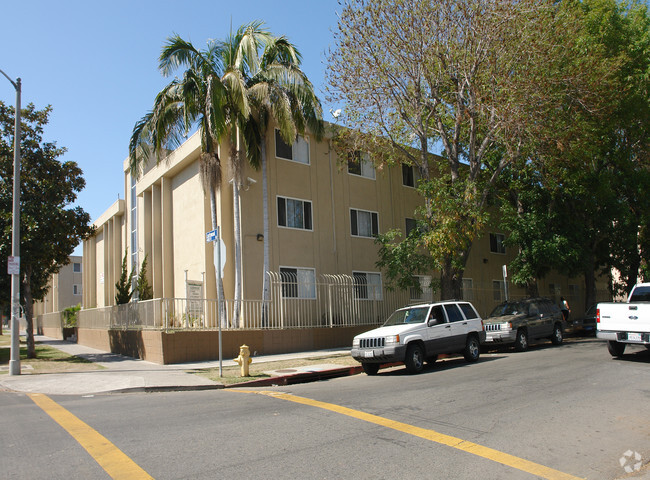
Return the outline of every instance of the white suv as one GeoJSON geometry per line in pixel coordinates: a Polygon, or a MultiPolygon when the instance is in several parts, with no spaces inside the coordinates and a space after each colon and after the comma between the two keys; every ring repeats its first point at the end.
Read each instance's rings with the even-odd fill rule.
{"type": "Polygon", "coordinates": [[[476,362],[480,355],[480,344],[485,341],[485,333],[482,321],[475,308],[468,302],[446,301],[429,304],[411,306],[397,310],[387,319],[383,326],[354,337],[351,353],[352,357],[361,363],[366,374],[373,375],[377,373],[381,364],[393,362],[404,362],[409,373],[418,373],[422,371],[425,361],[434,362],[441,353],[463,353],[466,360],[470,362],[476,362]]]}

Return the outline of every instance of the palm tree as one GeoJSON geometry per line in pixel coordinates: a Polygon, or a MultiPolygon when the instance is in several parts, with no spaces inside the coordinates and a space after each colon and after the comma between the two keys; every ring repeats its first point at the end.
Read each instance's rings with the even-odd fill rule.
{"type": "MultiPolygon", "coordinates": [[[[283,37],[274,37],[263,26],[263,22],[255,21],[240,27],[223,42],[209,41],[206,50],[199,51],[190,43],[177,36],[171,37],[161,53],[159,68],[163,74],[168,76],[180,67],[186,67],[182,80],[175,79],[157,95],[153,109],[138,122],[134,128],[129,149],[132,173],[140,172],[151,154],[155,154],[157,163],[162,159],[168,148],[177,148],[194,125],[198,124],[201,137],[200,171],[204,190],[210,195],[213,229],[217,226],[216,209],[216,192],[221,186],[221,163],[218,146],[223,138],[229,137],[229,159],[232,171],[235,254],[235,279],[233,323],[238,325],[240,317],[242,266],[241,257],[241,223],[239,209],[239,195],[245,158],[253,168],[260,168],[260,159],[265,163],[266,130],[271,117],[279,124],[283,138],[292,143],[297,133],[304,133],[306,125],[319,137],[322,133],[321,106],[313,91],[313,87],[299,67],[300,57],[296,49],[283,37]]],[[[268,268],[268,202],[266,190],[266,169],[264,164],[263,176],[265,211],[265,258],[264,275],[268,268]]],[[[223,299],[223,286],[218,284],[219,297],[223,299]]]]}
{"type": "Polygon", "coordinates": [[[301,56],[297,48],[284,37],[278,37],[267,43],[261,58],[259,72],[249,81],[248,90],[260,134],[260,148],[262,177],[264,229],[263,227],[264,247],[263,284],[262,299],[267,303],[270,299],[269,279],[267,275],[269,268],[269,228],[266,148],[267,130],[271,121],[275,122],[284,141],[291,145],[298,134],[304,135],[307,126],[317,139],[321,139],[324,129],[322,119],[322,108],[311,83],[300,68],[301,56]]]}
{"type": "MultiPolygon", "coordinates": [[[[192,128],[198,124],[201,140],[200,173],[203,189],[210,197],[212,228],[217,229],[216,191],[221,187],[221,161],[219,155],[219,143],[228,126],[224,105],[227,92],[220,75],[223,69],[221,62],[220,46],[217,42],[209,41],[205,50],[198,50],[190,43],[175,35],[168,39],[162,50],[159,61],[159,69],[164,76],[169,76],[180,67],[186,67],[182,79],[174,78],[156,97],[153,108],[134,127],[129,146],[129,158],[132,175],[138,176],[154,154],[157,163],[161,161],[170,149],[178,147],[192,128]]],[[[223,285],[220,280],[217,284],[217,294],[219,299],[224,299],[223,285]]]]}

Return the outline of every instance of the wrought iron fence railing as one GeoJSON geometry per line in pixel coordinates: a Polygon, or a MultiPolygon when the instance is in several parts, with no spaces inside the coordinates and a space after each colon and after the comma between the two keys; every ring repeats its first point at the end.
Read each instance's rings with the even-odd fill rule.
{"type": "MultiPolygon", "coordinates": [[[[345,275],[321,275],[319,283],[292,274],[271,272],[271,299],[267,302],[259,300],[221,301],[221,308],[216,299],[199,299],[167,298],[139,301],[117,306],[80,310],[78,316],[77,327],[91,329],[152,329],[175,330],[226,329],[276,329],[376,325],[380,324],[396,309],[409,304],[431,302],[439,299],[439,294],[428,288],[417,291],[392,291],[379,285],[365,284],[359,278],[345,275]]],[[[462,298],[473,303],[484,319],[494,307],[504,299],[498,288],[471,288],[463,291],[462,298]]],[[[48,327],[62,327],[61,312],[41,315],[39,326],[48,327]]],[[[514,291],[509,296],[511,300],[523,297],[523,293],[514,291]]],[[[606,300],[611,297],[600,291],[597,300],[606,300]]],[[[568,298],[576,304],[581,300],[568,298]]]]}

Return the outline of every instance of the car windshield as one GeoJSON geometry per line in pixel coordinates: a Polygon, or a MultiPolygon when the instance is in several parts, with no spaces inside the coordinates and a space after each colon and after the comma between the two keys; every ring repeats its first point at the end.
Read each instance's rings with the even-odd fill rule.
{"type": "Polygon", "coordinates": [[[509,315],[514,315],[524,313],[526,313],[526,304],[518,302],[507,302],[497,306],[492,312],[489,316],[492,317],[497,317],[509,315]]]}
{"type": "Polygon", "coordinates": [[[415,308],[410,308],[397,310],[387,319],[383,326],[387,326],[405,324],[421,323],[425,322],[429,307],[419,307],[415,308]]]}

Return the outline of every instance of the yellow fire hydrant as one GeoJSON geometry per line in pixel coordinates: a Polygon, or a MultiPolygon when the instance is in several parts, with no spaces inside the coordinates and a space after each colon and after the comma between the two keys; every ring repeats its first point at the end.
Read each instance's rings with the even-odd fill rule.
{"type": "Polygon", "coordinates": [[[246,377],[250,376],[249,371],[249,366],[252,361],[250,357],[250,348],[246,345],[242,345],[240,348],[239,356],[233,360],[240,365],[240,372],[242,377],[246,377]]]}

